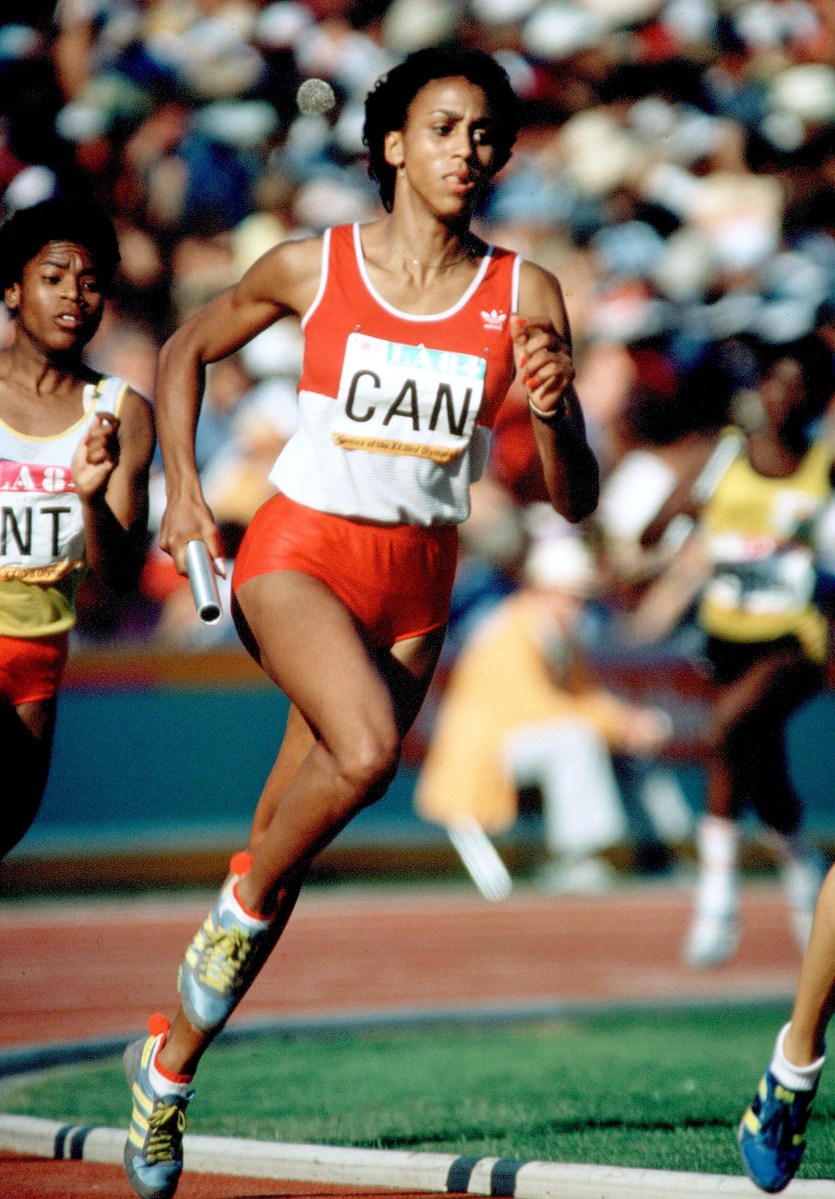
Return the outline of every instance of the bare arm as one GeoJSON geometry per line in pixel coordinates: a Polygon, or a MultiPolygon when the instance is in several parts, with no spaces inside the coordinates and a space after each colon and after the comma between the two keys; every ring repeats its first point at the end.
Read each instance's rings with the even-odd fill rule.
{"type": "Polygon", "coordinates": [[[587,439],[583,413],[573,385],[574,376],[568,320],[559,283],[550,273],[530,263],[524,263],[521,271],[519,312],[511,319],[516,364],[531,406],[531,418],[549,497],[556,511],[574,524],[594,512],[599,498],[599,468],[587,439]]]}
{"type": "Polygon", "coordinates": [[[167,502],[159,539],[162,548],[171,554],[180,573],[185,573],[185,546],[190,539],[204,540],[212,557],[220,557],[221,549],[214,519],[203,497],[195,456],[195,434],[203,396],[206,366],[236,351],[273,322],[290,313],[304,313],[315,296],[320,273],[321,239],[308,239],[283,244],[268,252],[248,270],[239,283],[218,295],[183,324],[161,348],[155,384],[155,409],[166,480],[167,502]]]}
{"type": "Polygon", "coordinates": [[[646,548],[656,546],[673,519],[678,516],[684,516],[696,522],[706,497],[700,492],[700,481],[704,479],[704,486],[709,486],[710,463],[714,462],[718,471],[722,472],[722,454],[717,454],[717,440],[715,435],[705,436],[700,434],[689,437],[682,442],[676,455],[677,481],[674,488],[640,536],[641,545],[646,548]]]}
{"type": "Polygon", "coordinates": [[[76,489],[82,503],[84,517],[87,562],[96,577],[115,594],[123,595],[136,585],[145,557],[148,516],[148,479],[155,438],[151,406],[145,398],[129,388],[124,397],[119,418],[111,414],[99,413],[74,455],[72,467],[76,489]]]}

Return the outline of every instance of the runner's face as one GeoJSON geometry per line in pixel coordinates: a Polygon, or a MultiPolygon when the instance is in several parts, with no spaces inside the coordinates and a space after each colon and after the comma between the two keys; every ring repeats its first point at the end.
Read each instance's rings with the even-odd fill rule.
{"type": "Polygon", "coordinates": [[[450,77],[432,81],[423,87],[412,100],[403,130],[389,132],[386,144],[387,160],[396,167],[403,162],[409,184],[428,206],[442,215],[454,215],[470,211],[489,183],[494,172],[495,152],[493,128],[495,124],[484,90],[462,77],[450,77]]]}
{"type": "Polygon", "coordinates": [[[802,366],[796,359],[789,357],[778,359],[765,376],[760,389],[770,424],[779,431],[802,424],[807,414],[808,403],[802,366]]]}
{"type": "Polygon", "coordinates": [[[63,354],[81,351],[94,335],[102,317],[105,299],[93,254],[83,246],[66,241],[51,241],[29,260],[24,268],[21,282],[14,285],[6,291],[7,306],[16,313],[19,331],[41,347],[48,354],[63,354]]]}

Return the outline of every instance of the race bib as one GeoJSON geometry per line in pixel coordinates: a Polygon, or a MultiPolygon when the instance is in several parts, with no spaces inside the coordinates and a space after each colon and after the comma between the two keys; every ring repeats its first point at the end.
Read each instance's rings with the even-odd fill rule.
{"type": "Polygon", "coordinates": [[[348,337],[337,399],[339,409],[332,427],[333,442],[341,448],[393,455],[409,455],[445,464],[462,454],[470,443],[484,392],[486,361],[479,356],[393,342],[354,332],[348,337]]]}
{"type": "Polygon", "coordinates": [[[775,550],[772,541],[771,552],[767,552],[767,538],[752,539],[745,554],[741,553],[739,544],[734,560],[719,563],[708,590],[711,600],[723,607],[761,615],[775,615],[804,610],[812,600],[815,584],[815,572],[812,552],[803,546],[775,550]]]}
{"type": "Polygon", "coordinates": [[[0,579],[19,579],[41,583],[53,583],[83,564],[84,532],[82,511],[69,467],[21,463],[0,459],[0,579]]]}

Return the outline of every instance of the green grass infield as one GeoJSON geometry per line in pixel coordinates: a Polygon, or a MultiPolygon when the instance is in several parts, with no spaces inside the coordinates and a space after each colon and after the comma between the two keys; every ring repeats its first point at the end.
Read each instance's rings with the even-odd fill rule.
{"type": "MultiPolygon", "coordinates": [[[[303,1035],[279,1033],[216,1043],[201,1064],[189,1117],[189,1132],[283,1142],[348,1146],[728,1174],[741,1174],[734,1133],[743,1110],[751,1099],[786,1011],[774,1006],[735,1006],[593,1015],[510,1024],[445,1026],[303,1035]]],[[[56,1069],[11,1086],[2,1099],[4,1111],[82,1124],[127,1127],[130,1103],[119,1060],[56,1069]]],[[[809,1130],[809,1149],[799,1177],[835,1177],[835,1090],[825,1074],[809,1130]]]]}

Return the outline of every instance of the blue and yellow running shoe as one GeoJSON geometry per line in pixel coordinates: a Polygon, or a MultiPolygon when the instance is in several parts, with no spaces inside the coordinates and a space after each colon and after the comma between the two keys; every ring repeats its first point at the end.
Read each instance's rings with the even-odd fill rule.
{"type": "Polygon", "coordinates": [[[255,977],[275,942],[273,922],[246,916],[234,896],[234,887],[241,875],[240,864],[246,861],[247,855],[236,855],[230,866],[230,873],[213,908],[189,946],[179,970],[178,987],[183,1010],[190,1024],[197,1030],[213,1034],[222,1028],[255,977]]]}
{"type": "Polygon", "coordinates": [[[185,1095],[158,1093],[150,1081],[149,1068],[156,1045],[168,1030],[168,1021],[156,1015],[149,1022],[150,1037],[130,1043],[124,1054],[124,1069],[132,1094],[133,1104],[130,1128],[124,1152],[124,1164],[127,1176],[135,1192],[143,1199],[171,1199],[178,1185],[183,1166],[182,1140],[186,1125],[185,1108],[194,1094],[190,1089],[185,1095]]]}
{"type": "Polygon", "coordinates": [[[765,1072],[753,1102],[743,1115],[738,1132],[738,1139],[743,1165],[748,1175],[759,1188],[768,1193],[776,1193],[783,1190],[794,1177],[800,1165],[806,1146],[806,1128],[817,1086],[808,1091],[793,1091],[781,1085],[770,1071],[765,1072]]]}

